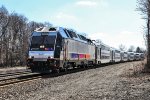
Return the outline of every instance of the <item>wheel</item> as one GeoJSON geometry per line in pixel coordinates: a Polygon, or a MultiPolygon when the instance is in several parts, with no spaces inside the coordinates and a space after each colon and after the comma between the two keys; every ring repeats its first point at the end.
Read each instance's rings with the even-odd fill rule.
{"type": "Polygon", "coordinates": [[[64,67],[64,71],[67,72],[68,70],[67,66],[65,69],[64,67]]]}
{"type": "Polygon", "coordinates": [[[52,73],[60,73],[60,69],[58,68],[54,69],[53,68],[52,73]]]}
{"type": "Polygon", "coordinates": [[[82,61],[80,67],[83,68],[87,67],[85,66],[87,65],[83,62],[82,61]]]}
{"type": "Polygon", "coordinates": [[[60,69],[58,67],[56,70],[56,73],[60,73],[60,69]]]}

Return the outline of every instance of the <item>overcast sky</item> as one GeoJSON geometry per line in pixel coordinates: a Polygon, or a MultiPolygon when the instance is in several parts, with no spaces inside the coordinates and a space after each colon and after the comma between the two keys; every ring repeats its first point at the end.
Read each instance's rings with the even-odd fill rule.
{"type": "Polygon", "coordinates": [[[13,12],[14,11],[25,16],[31,21],[43,22],[47,21],[51,23],[56,26],[60,26],[65,27],[72,28],[79,32],[82,32],[87,33],[88,37],[92,38],[93,39],[99,39],[104,43],[113,47],[118,48],[120,44],[126,45],[127,49],[131,45],[135,46],[135,47],[139,46],[143,48],[145,48],[145,43],[143,37],[143,29],[144,21],[141,17],[140,12],[136,11],[137,5],[136,0],[0,0],[0,5],[4,5],[8,10],[9,12],[13,12]]]}

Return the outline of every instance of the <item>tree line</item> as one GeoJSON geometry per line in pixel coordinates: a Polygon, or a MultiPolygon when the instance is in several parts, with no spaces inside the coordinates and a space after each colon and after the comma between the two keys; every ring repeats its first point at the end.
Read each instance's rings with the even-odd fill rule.
{"type": "Polygon", "coordinates": [[[125,45],[121,44],[119,46],[119,50],[124,51],[132,52],[139,53],[146,53],[146,50],[142,49],[144,48],[139,47],[139,46],[135,48],[132,44],[128,49],[127,49],[125,45]]]}
{"type": "Polygon", "coordinates": [[[0,67],[9,66],[13,66],[22,65],[20,66],[26,65],[26,59],[28,47],[29,41],[30,36],[33,31],[37,28],[42,27],[46,25],[51,25],[51,24],[47,22],[43,23],[36,22],[32,21],[28,21],[28,19],[26,17],[15,12],[9,13],[7,9],[3,6],[1,6],[0,9],[0,67]]]}

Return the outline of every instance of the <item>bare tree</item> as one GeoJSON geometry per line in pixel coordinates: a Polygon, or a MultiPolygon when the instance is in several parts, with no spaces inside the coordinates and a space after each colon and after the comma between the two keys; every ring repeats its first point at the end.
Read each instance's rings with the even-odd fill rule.
{"type": "Polygon", "coordinates": [[[16,64],[21,65],[25,65],[25,60],[26,60],[25,56],[27,51],[28,45],[29,32],[30,32],[28,28],[29,28],[27,22],[27,18],[22,15],[18,15],[17,13],[12,13],[10,16],[10,25],[9,29],[10,29],[12,34],[9,36],[11,37],[10,41],[11,39],[10,44],[10,50],[9,48],[10,52],[9,51],[10,55],[10,64],[11,66],[15,66],[16,64]]]}
{"type": "Polygon", "coordinates": [[[138,4],[138,10],[141,11],[141,12],[143,16],[146,21],[146,29],[147,33],[146,31],[147,43],[147,51],[148,53],[147,58],[147,63],[149,67],[150,65],[150,33],[149,35],[150,27],[150,0],[137,0],[138,4]]]}
{"type": "Polygon", "coordinates": [[[121,51],[125,51],[126,49],[125,45],[121,44],[120,43],[119,48],[121,51]]]}
{"type": "Polygon", "coordinates": [[[45,25],[43,23],[39,23],[32,21],[28,23],[28,27],[30,31],[31,34],[36,28],[43,27],[45,25]]]}
{"type": "Polygon", "coordinates": [[[136,48],[136,53],[142,53],[144,51],[139,47],[136,48]]]}
{"type": "Polygon", "coordinates": [[[35,21],[28,22],[28,19],[24,16],[17,13],[9,13],[5,7],[3,6],[1,7],[0,8],[0,66],[8,66],[25,65],[26,63],[26,56],[28,49],[29,41],[28,41],[30,37],[32,32],[37,28],[42,27],[48,25],[46,26],[50,26],[53,25],[48,22],[43,23],[33,22],[35,21]]]}
{"type": "Polygon", "coordinates": [[[8,42],[8,38],[7,29],[9,22],[9,17],[7,9],[3,6],[0,8],[0,66],[2,63],[6,63],[7,66],[7,64],[6,60],[8,59],[8,55],[6,55],[8,52],[8,47],[7,49],[8,45],[7,46],[8,42]]]}

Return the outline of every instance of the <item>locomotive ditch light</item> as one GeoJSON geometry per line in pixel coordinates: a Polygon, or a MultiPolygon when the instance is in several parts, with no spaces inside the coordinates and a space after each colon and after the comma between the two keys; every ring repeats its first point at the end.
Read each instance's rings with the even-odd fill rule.
{"type": "Polygon", "coordinates": [[[48,56],[48,60],[53,58],[54,57],[48,56]]]}

